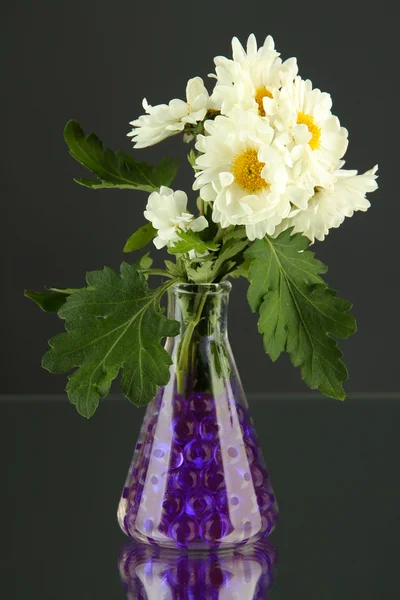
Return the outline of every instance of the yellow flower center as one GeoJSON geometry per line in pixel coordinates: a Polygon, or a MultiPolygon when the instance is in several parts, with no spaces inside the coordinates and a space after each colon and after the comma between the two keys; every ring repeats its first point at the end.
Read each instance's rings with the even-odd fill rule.
{"type": "Polygon", "coordinates": [[[257,89],[254,97],[258,105],[258,111],[260,116],[266,116],[266,115],[263,103],[263,98],[265,97],[272,98],[273,96],[271,92],[264,86],[262,86],[257,89]]]}
{"type": "Polygon", "coordinates": [[[233,173],[235,181],[240,187],[250,193],[255,193],[269,187],[269,184],[262,178],[261,173],[265,163],[260,162],[258,159],[258,152],[254,149],[248,149],[236,155],[233,162],[231,172],[233,173]]]}
{"type": "Polygon", "coordinates": [[[310,133],[311,133],[312,137],[309,143],[312,150],[316,150],[320,147],[321,133],[321,129],[315,122],[314,117],[308,114],[299,111],[297,118],[297,124],[303,124],[307,126],[310,133]]]}

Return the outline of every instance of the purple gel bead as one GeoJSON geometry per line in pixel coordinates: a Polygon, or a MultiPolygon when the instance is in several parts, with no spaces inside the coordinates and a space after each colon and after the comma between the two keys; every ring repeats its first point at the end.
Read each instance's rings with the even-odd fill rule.
{"type": "Polygon", "coordinates": [[[138,480],[141,485],[144,485],[146,480],[147,472],[147,466],[146,466],[142,468],[141,468],[138,475],[138,480]]]}
{"type": "Polygon", "coordinates": [[[262,491],[257,494],[257,502],[259,507],[261,511],[265,511],[269,509],[270,509],[274,502],[274,496],[265,491],[262,491]]]}
{"type": "Polygon", "coordinates": [[[172,406],[173,408],[173,416],[176,417],[181,415],[185,412],[186,408],[186,402],[183,396],[179,395],[176,395],[173,400],[172,406]]]}
{"type": "Polygon", "coordinates": [[[199,477],[197,471],[187,468],[182,468],[175,473],[172,480],[174,486],[178,489],[186,492],[194,490],[197,486],[199,481],[199,477]]]}
{"type": "Polygon", "coordinates": [[[203,392],[192,394],[189,400],[188,406],[189,410],[193,413],[196,418],[200,420],[208,416],[214,412],[214,400],[210,394],[203,392]]]}
{"type": "Polygon", "coordinates": [[[265,475],[263,471],[258,465],[254,464],[252,465],[251,466],[251,473],[254,485],[256,488],[261,487],[263,486],[265,479],[265,475]]]}
{"type": "Polygon", "coordinates": [[[171,525],[169,529],[169,533],[171,538],[175,540],[180,546],[185,546],[192,541],[198,536],[199,528],[197,521],[191,516],[182,515],[175,520],[171,525]]]}
{"type": "Polygon", "coordinates": [[[131,535],[135,528],[135,525],[137,510],[134,506],[134,508],[130,509],[125,516],[124,521],[124,526],[126,531],[128,535],[131,535]]]}
{"type": "Polygon", "coordinates": [[[186,503],[185,510],[187,514],[195,516],[198,518],[202,518],[208,513],[213,512],[214,508],[214,503],[213,499],[210,495],[206,494],[201,494],[196,493],[186,498],[186,503]]]}
{"type": "Polygon", "coordinates": [[[214,513],[203,520],[201,524],[201,531],[200,535],[204,541],[211,542],[219,541],[228,535],[232,529],[231,524],[229,520],[226,516],[222,514],[214,513]]]}
{"type": "Polygon", "coordinates": [[[187,462],[189,466],[192,466],[196,468],[202,468],[208,465],[212,461],[213,457],[213,448],[210,442],[203,440],[198,440],[194,439],[185,446],[184,453],[184,457],[187,462]]]}
{"type": "Polygon", "coordinates": [[[155,428],[157,423],[157,419],[156,417],[152,417],[148,422],[146,429],[147,433],[152,435],[153,437],[155,430],[155,428]]]}
{"type": "Polygon", "coordinates": [[[219,426],[216,421],[214,416],[205,417],[200,423],[199,430],[200,436],[205,439],[215,441],[219,439],[219,426]]]}
{"type": "Polygon", "coordinates": [[[226,490],[223,489],[215,495],[215,504],[218,511],[223,512],[227,512],[228,510],[228,502],[226,490]]]}
{"type": "Polygon", "coordinates": [[[175,492],[174,494],[168,493],[166,494],[162,503],[162,506],[165,514],[172,519],[181,513],[184,505],[183,497],[175,492]]]}
{"type": "Polygon", "coordinates": [[[171,446],[169,469],[174,469],[178,468],[182,465],[183,461],[183,454],[180,446],[174,443],[171,446]]]}
{"type": "Polygon", "coordinates": [[[184,444],[190,441],[195,436],[196,432],[196,423],[193,417],[185,414],[178,418],[173,421],[172,426],[172,432],[176,442],[184,444]]]}
{"type": "Polygon", "coordinates": [[[215,493],[219,491],[223,488],[225,484],[224,473],[222,469],[213,467],[210,467],[204,471],[202,475],[202,484],[205,489],[211,493],[215,493]]]}
{"type": "Polygon", "coordinates": [[[242,425],[244,423],[246,419],[246,415],[244,410],[242,406],[240,404],[236,404],[236,409],[239,421],[242,425]]]}
{"type": "Polygon", "coordinates": [[[265,535],[267,535],[270,533],[272,526],[272,524],[270,520],[267,516],[263,515],[261,518],[261,527],[260,531],[265,535]]]}
{"type": "Polygon", "coordinates": [[[253,463],[255,458],[253,450],[251,446],[247,445],[246,448],[246,453],[249,466],[250,465],[253,463]]]}

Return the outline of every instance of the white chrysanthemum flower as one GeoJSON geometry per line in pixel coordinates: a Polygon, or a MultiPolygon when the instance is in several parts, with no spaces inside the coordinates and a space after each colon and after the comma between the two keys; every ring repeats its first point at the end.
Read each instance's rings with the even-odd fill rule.
{"type": "Polygon", "coordinates": [[[191,213],[187,212],[187,203],[188,199],[185,191],[174,191],[166,186],[161,186],[160,191],[150,194],[144,213],[145,218],[151,222],[158,234],[154,239],[154,244],[158,250],[166,245],[171,246],[180,239],[178,232],[190,230],[194,232],[199,232],[207,227],[208,223],[204,216],[195,218],[191,213]]]}
{"type": "Polygon", "coordinates": [[[274,125],[278,131],[290,133],[291,139],[288,145],[293,163],[293,178],[296,183],[308,188],[311,193],[315,186],[321,186],[327,188],[332,188],[334,179],[333,172],[338,162],[346,152],[348,144],[348,131],[340,125],[338,118],[331,113],[332,101],[330,95],[313,88],[310,80],[304,81],[298,76],[294,80],[287,78],[281,90],[276,92],[271,103],[271,111],[274,115],[274,125]]]}
{"type": "Polygon", "coordinates": [[[313,243],[315,239],[323,241],[330,229],[339,227],[346,217],[352,217],[355,211],[365,211],[370,207],[370,203],[366,198],[366,193],[375,191],[378,187],[376,180],[377,166],[359,176],[356,171],[338,169],[334,174],[335,182],[333,191],[318,187],[305,210],[294,209],[276,230],[275,235],[290,227],[294,227],[293,233],[301,233],[308,237],[313,243]]]}
{"type": "Polygon", "coordinates": [[[150,106],[145,98],[143,101],[143,107],[147,114],[141,116],[130,123],[133,127],[133,131],[127,134],[132,139],[135,148],[142,148],[157,144],[168,137],[182,132],[186,124],[194,125],[198,122],[203,120],[211,104],[208,92],[204,85],[203,81],[199,76],[189,80],[186,89],[186,93],[187,101],[176,99],[171,100],[168,105],[164,104],[154,106],[150,106]]]}
{"type": "Polygon", "coordinates": [[[237,38],[233,38],[232,43],[233,60],[219,56],[214,59],[216,67],[216,75],[211,74],[217,81],[212,96],[215,106],[219,108],[223,114],[227,114],[233,107],[237,106],[246,110],[256,110],[261,117],[269,114],[268,102],[273,96],[274,90],[281,88],[283,77],[294,78],[297,73],[297,63],[295,58],[291,58],[282,63],[279,53],[275,50],[273,37],[269,36],[265,39],[263,46],[257,49],[257,42],[255,37],[252,33],[247,40],[247,54],[237,38]]]}
{"type": "Polygon", "coordinates": [[[266,233],[273,234],[277,225],[289,215],[292,205],[305,207],[307,199],[303,190],[292,185],[289,179],[290,167],[290,159],[284,146],[274,148],[274,131],[265,120],[261,119],[257,113],[236,108],[232,110],[229,116],[217,116],[214,121],[209,120],[205,122],[206,136],[199,135],[196,147],[201,153],[196,162],[196,179],[193,188],[200,191],[201,198],[213,203],[213,221],[219,223],[224,228],[230,225],[245,225],[248,239],[262,238],[266,233]]]}

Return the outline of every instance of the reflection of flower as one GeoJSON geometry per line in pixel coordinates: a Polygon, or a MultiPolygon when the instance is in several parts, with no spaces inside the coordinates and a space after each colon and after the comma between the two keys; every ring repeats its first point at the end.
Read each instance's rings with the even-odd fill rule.
{"type": "Polygon", "coordinates": [[[287,219],[282,222],[276,233],[280,232],[290,227],[294,227],[293,233],[300,232],[307,236],[312,242],[316,239],[323,241],[330,229],[339,227],[346,217],[352,217],[355,211],[365,211],[369,208],[370,203],[365,196],[367,192],[371,192],[377,189],[376,177],[377,166],[359,176],[356,171],[339,170],[334,173],[335,181],[333,192],[319,187],[308,203],[306,210],[293,210],[287,219]]]}
{"type": "Polygon", "coordinates": [[[184,191],[175,191],[162,185],[159,192],[154,192],[149,196],[145,212],[144,213],[145,218],[152,222],[153,227],[157,230],[158,234],[154,239],[155,246],[159,249],[167,245],[171,245],[180,239],[178,233],[179,230],[184,231],[190,230],[196,232],[203,231],[208,225],[207,220],[202,216],[196,218],[190,213],[186,211],[188,197],[184,191]]]}
{"type": "Polygon", "coordinates": [[[194,124],[203,120],[206,115],[209,104],[209,96],[202,79],[199,76],[189,80],[186,89],[186,93],[187,101],[176,99],[171,100],[168,105],[164,104],[154,106],[150,106],[145,98],[143,101],[143,107],[147,114],[141,116],[130,123],[133,127],[133,131],[128,134],[132,139],[135,148],[142,148],[156,144],[160,142],[168,137],[182,132],[186,124],[194,124]]]}
{"type": "Polygon", "coordinates": [[[194,188],[200,190],[200,195],[204,200],[213,202],[213,220],[224,228],[230,225],[245,225],[248,239],[262,238],[266,233],[273,234],[276,226],[289,214],[292,205],[303,206],[306,201],[303,190],[292,187],[289,176],[290,157],[284,146],[275,145],[273,128],[254,111],[246,111],[236,108],[227,116],[217,116],[214,121],[205,121],[206,136],[198,136],[196,147],[201,153],[196,162],[197,171],[194,188]]]}
{"type": "Polygon", "coordinates": [[[227,114],[235,105],[247,110],[255,110],[263,117],[269,112],[265,110],[264,102],[273,96],[274,89],[280,89],[283,76],[294,78],[297,73],[297,63],[295,58],[291,58],[283,63],[274,47],[274,42],[271,36],[266,37],[263,46],[257,49],[256,37],[252,34],[248,37],[246,52],[237,38],[233,38],[232,42],[233,60],[219,56],[214,59],[216,67],[216,75],[209,75],[216,78],[216,84],[212,96],[215,106],[218,106],[223,114],[227,114]]]}

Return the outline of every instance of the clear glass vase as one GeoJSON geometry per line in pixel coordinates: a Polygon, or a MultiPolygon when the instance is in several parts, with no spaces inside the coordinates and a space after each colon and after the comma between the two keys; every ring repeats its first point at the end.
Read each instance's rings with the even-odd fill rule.
{"type": "Polygon", "coordinates": [[[230,547],[256,540],[270,533],[275,527],[279,513],[229,342],[227,331],[228,302],[231,285],[227,282],[216,284],[177,284],[169,290],[168,317],[180,322],[180,335],[167,339],[165,347],[172,357],[171,376],[168,384],[160,389],[156,397],[148,406],[118,509],[118,518],[122,530],[131,537],[144,542],[170,547],[206,548],[215,547],[230,547]]]}

